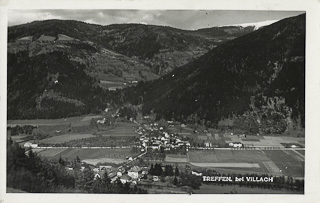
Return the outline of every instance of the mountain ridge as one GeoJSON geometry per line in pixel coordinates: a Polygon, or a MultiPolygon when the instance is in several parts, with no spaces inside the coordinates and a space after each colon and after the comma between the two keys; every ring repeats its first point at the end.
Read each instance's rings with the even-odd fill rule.
{"type": "MultiPolygon", "coordinates": [[[[298,122],[304,127],[304,75],[305,67],[304,63],[305,51],[305,15],[301,15],[297,17],[288,18],[227,42],[221,45],[183,67],[177,69],[151,84],[144,97],[144,112],[147,113],[153,112],[158,114],[158,118],[174,119],[184,121],[195,119],[199,122],[201,120],[210,121],[216,123],[222,119],[250,113],[251,96],[254,96],[253,101],[261,111],[260,117],[269,114],[262,110],[262,106],[269,106],[262,101],[261,97],[266,96],[270,97],[281,96],[285,98],[285,104],[280,108],[290,108],[292,112],[279,111],[275,110],[274,114],[279,113],[287,119],[289,117],[300,118],[298,122]],[[291,116],[284,115],[289,113],[291,116]]],[[[283,124],[284,119],[280,119],[279,123],[283,124]]],[[[257,127],[261,126],[256,122],[257,127]]],[[[255,120],[261,120],[261,118],[255,120]]]]}

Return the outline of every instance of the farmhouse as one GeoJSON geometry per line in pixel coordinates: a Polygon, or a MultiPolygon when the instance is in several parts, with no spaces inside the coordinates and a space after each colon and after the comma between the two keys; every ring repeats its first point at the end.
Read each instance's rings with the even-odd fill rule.
{"type": "Polygon", "coordinates": [[[37,148],[38,146],[38,144],[34,144],[29,142],[27,142],[24,144],[24,148],[37,148]]]}
{"type": "Polygon", "coordinates": [[[207,141],[204,143],[205,148],[206,147],[212,147],[212,143],[207,141]]]}
{"type": "Polygon", "coordinates": [[[155,182],[159,181],[159,177],[157,176],[153,176],[153,181],[155,182]]]}
{"type": "Polygon", "coordinates": [[[148,147],[155,150],[159,150],[160,149],[160,145],[158,144],[152,144],[152,145],[148,147]]]}
{"type": "Polygon", "coordinates": [[[121,183],[124,184],[128,182],[130,182],[131,178],[128,174],[125,174],[121,176],[120,179],[121,183]]]}
{"type": "Polygon", "coordinates": [[[243,144],[239,142],[230,142],[229,145],[231,147],[238,148],[243,147],[243,144]]]}
{"type": "Polygon", "coordinates": [[[102,124],[104,124],[106,120],[104,117],[102,120],[97,120],[97,123],[102,124]]]}
{"type": "Polygon", "coordinates": [[[98,173],[94,175],[94,180],[100,179],[101,178],[100,173],[99,175],[98,173]]]}
{"type": "Polygon", "coordinates": [[[138,179],[139,173],[141,170],[141,168],[137,166],[135,166],[131,168],[128,172],[128,176],[129,176],[134,179],[138,179]]]}

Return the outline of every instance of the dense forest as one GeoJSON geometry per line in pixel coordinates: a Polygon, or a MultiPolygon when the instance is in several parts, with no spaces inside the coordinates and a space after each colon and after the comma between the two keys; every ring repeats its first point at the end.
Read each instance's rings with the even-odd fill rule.
{"type": "Polygon", "coordinates": [[[156,113],[158,118],[174,119],[186,122],[217,124],[222,119],[243,116],[252,117],[264,126],[279,122],[277,129],[264,129],[267,131],[282,132],[282,122],[289,118],[304,128],[305,78],[305,14],[296,17],[288,18],[231,41],[224,43],[198,59],[184,66],[179,68],[155,81],[139,84],[134,90],[130,89],[126,94],[128,99],[137,104],[143,104],[143,113],[147,114],[151,112],[156,113]],[[272,120],[270,124],[261,122],[272,120]],[[279,114],[278,118],[275,114],[279,114]]]}
{"type": "Polygon", "coordinates": [[[106,108],[108,102],[116,101],[120,104],[119,98],[112,92],[103,89],[97,85],[95,79],[89,76],[86,72],[85,66],[77,62],[71,60],[66,53],[56,51],[45,55],[29,57],[27,52],[20,52],[16,54],[8,53],[8,119],[21,119],[44,118],[58,118],[76,116],[91,113],[98,113],[106,108]]]}

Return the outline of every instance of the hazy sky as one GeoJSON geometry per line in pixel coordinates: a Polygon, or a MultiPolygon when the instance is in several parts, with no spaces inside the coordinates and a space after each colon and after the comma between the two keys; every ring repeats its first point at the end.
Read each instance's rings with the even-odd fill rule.
{"type": "Polygon", "coordinates": [[[295,16],[305,12],[295,11],[232,11],[210,10],[81,10],[9,10],[8,17],[8,22],[9,26],[27,23],[37,20],[56,19],[77,20],[97,24],[105,25],[119,23],[141,23],[170,26],[183,29],[195,29],[218,26],[265,21],[270,20],[277,20],[292,16],[295,16]]]}

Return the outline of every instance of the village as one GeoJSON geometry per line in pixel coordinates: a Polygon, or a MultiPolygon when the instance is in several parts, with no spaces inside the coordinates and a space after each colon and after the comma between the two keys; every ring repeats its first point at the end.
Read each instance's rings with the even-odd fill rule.
{"type": "MultiPolygon", "coordinates": [[[[293,138],[289,139],[287,145],[283,145],[280,138],[272,138],[264,137],[260,140],[255,139],[245,134],[233,134],[232,132],[224,133],[215,133],[205,129],[196,129],[191,128],[185,124],[172,121],[155,121],[155,119],[149,116],[144,116],[139,119],[130,118],[127,122],[134,125],[133,129],[136,134],[136,139],[131,147],[135,148],[137,153],[127,156],[123,162],[118,164],[98,163],[94,164],[81,159],[77,156],[77,160],[71,161],[67,161],[63,160],[64,157],[60,155],[59,163],[63,163],[66,171],[71,174],[79,172],[83,174],[89,174],[93,182],[102,179],[106,174],[112,183],[119,181],[123,184],[130,184],[132,188],[134,185],[143,186],[155,186],[159,187],[162,185],[174,187],[172,190],[178,189],[177,184],[180,176],[173,172],[172,168],[170,173],[167,167],[176,168],[175,171],[188,171],[189,174],[195,177],[202,177],[205,167],[195,164],[190,168],[191,161],[198,161],[188,156],[193,154],[202,153],[205,157],[219,149],[227,152],[231,150],[251,151],[259,149],[268,150],[275,150],[289,148],[294,148],[298,149],[302,146],[293,138]],[[152,172],[155,165],[161,168],[159,173],[152,172]],[[192,138],[197,138],[196,141],[192,138]]],[[[64,147],[40,146],[37,143],[27,142],[23,144],[27,155],[29,150],[33,151],[46,149],[70,149],[70,147],[64,147]]],[[[81,150],[90,149],[111,149],[116,148],[121,150],[127,148],[127,146],[104,147],[90,147],[82,146],[81,150]]],[[[104,117],[95,120],[95,122],[100,125],[108,124],[108,118],[104,117]]],[[[281,170],[274,166],[274,169],[268,169],[281,175],[281,170]]],[[[117,118],[117,113],[112,116],[117,118]]],[[[72,148],[80,148],[78,147],[71,147],[72,148]]]]}

